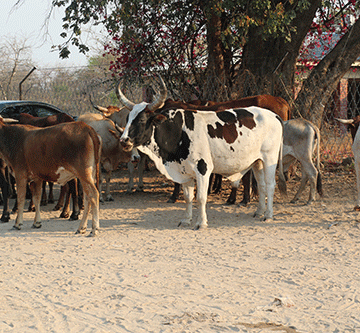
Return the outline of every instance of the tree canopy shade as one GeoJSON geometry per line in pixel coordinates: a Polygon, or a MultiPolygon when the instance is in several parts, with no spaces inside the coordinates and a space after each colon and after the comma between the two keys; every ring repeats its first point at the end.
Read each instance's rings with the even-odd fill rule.
{"type": "MultiPolygon", "coordinates": [[[[87,52],[88,46],[81,43],[81,31],[87,23],[103,24],[108,33],[109,41],[104,47],[105,52],[115,56],[110,68],[115,75],[128,73],[139,75],[160,69],[168,81],[175,77],[184,85],[188,84],[189,74],[200,89],[192,91],[204,99],[226,99],[231,98],[227,90],[231,88],[235,89],[242,75],[247,72],[260,88],[260,92],[280,95],[288,100],[294,100],[295,94],[294,86],[298,64],[313,66],[309,76],[303,83],[300,91],[293,105],[301,115],[319,124],[323,110],[322,106],[341,78],[360,54],[360,38],[359,1],[351,0],[194,0],[170,0],[165,2],[157,0],[53,0],[53,6],[66,7],[63,28],[64,44],[59,46],[60,57],[69,57],[68,43],[76,44],[81,52],[87,52]],[[324,55],[318,59],[306,59],[305,51],[315,45],[315,34],[323,45],[324,55]],[[334,33],[339,37],[337,43],[332,42],[334,33]]],[[[242,95],[254,94],[254,91],[241,91],[242,95]]]]}

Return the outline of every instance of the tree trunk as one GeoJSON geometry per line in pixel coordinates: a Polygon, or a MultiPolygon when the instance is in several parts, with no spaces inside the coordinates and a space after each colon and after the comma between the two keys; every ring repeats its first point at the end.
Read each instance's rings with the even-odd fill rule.
{"type": "Polygon", "coordinates": [[[225,66],[224,48],[221,40],[222,26],[221,16],[222,10],[221,5],[221,1],[213,0],[215,1],[201,1],[201,7],[207,18],[207,40],[208,60],[203,88],[203,98],[207,100],[214,100],[219,101],[228,99],[226,91],[227,79],[229,73],[226,73],[225,66]]]}
{"type": "Polygon", "coordinates": [[[328,53],[310,73],[308,77],[304,82],[295,102],[301,116],[313,122],[320,127],[323,116],[324,107],[331,94],[335,89],[340,80],[349,69],[351,65],[360,55],[360,20],[359,18],[349,30],[340,40],[330,53],[328,53]]]}
{"type": "MultiPolygon", "coordinates": [[[[257,86],[260,89],[251,94],[261,94],[265,93],[283,97],[290,102],[293,98],[293,93],[294,76],[297,58],[304,39],[310,27],[316,12],[321,4],[321,0],[316,0],[311,2],[310,7],[298,13],[292,24],[296,30],[291,33],[291,40],[287,41],[284,37],[270,38],[264,40],[261,28],[254,28],[250,30],[248,41],[244,48],[242,66],[243,69],[248,69],[257,79],[257,86]]],[[[291,10],[291,4],[287,2],[286,10],[291,10]]]]}

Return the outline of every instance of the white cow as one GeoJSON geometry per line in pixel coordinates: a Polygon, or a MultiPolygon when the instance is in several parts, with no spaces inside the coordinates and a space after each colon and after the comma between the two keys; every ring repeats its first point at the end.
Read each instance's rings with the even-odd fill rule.
{"type": "MultiPolygon", "coordinates": [[[[120,128],[115,126],[114,122],[106,118],[99,114],[88,113],[81,115],[78,119],[78,121],[82,121],[91,126],[102,139],[101,152],[101,158],[100,162],[105,171],[106,188],[105,189],[105,201],[113,201],[113,198],[110,192],[110,180],[112,171],[116,170],[120,163],[126,163],[130,166],[129,170],[134,170],[133,162],[140,158],[136,148],[132,151],[124,151],[124,150],[119,141],[121,135],[123,130],[120,128]]],[[[100,201],[103,201],[101,188],[100,189],[100,201]]],[[[101,187],[103,182],[101,176],[101,187]]]]}
{"type": "Polygon", "coordinates": [[[297,160],[300,162],[301,166],[302,175],[300,187],[291,202],[293,203],[297,201],[305,188],[307,181],[310,183],[310,192],[307,204],[311,204],[315,199],[316,189],[321,196],[323,194],[322,189],[320,169],[320,132],[317,126],[305,119],[300,118],[286,121],[284,124],[283,158],[284,170],[287,171],[292,163],[297,160]],[[316,167],[313,162],[313,157],[314,151],[316,158],[316,167]]]}
{"type": "Polygon", "coordinates": [[[125,149],[130,150],[136,147],[151,158],[160,172],[170,179],[183,185],[186,208],[186,216],[179,224],[190,225],[192,218],[192,201],[194,197],[194,179],[197,184],[197,200],[201,211],[194,229],[207,227],[206,203],[210,173],[216,173],[225,176],[232,181],[240,181],[243,175],[252,168],[259,185],[259,204],[254,216],[263,216],[264,220],[273,218],[273,198],[275,187],[275,175],[277,165],[280,157],[280,172],[279,176],[281,183],[280,189],[284,192],[286,188],[285,181],[282,171],[282,150],[283,128],[282,120],[271,111],[257,107],[238,108],[219,112],[204,111],[200,112],[188,111],[180,109],[170,109],[159,112],[153,112],[162,106],[166,98],[167,92],[165,85],[161,79],[162,89],[160,96],[151,104],[143,102],[135,105],[127,99],[120,91],[120,97],[124,105],[132,110],[129,115],[127,124],[121,137],[121,141],[125,149]]]}

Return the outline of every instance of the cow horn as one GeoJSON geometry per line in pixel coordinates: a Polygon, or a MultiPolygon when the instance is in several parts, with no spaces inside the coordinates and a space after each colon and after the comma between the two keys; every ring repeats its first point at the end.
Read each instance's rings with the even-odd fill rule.
{"type": "Polygon", "coordinates": [[[333,118],[343,124],[350,124],[354,123],[354,120],[352,119],[345,119],[333,118]]]}
{"type": "Polygon", "coordinates": [[[89,98],[90,102],[95,109],[101,112],[107,112],[107,108],[102,107],[95,104],[94,103],[92,100],[91,96],[89,93],[89,98]]]}
{"type": "Polygon", "coordinates": [[[150,104],[148,105],[148,109],[152,112],[160,108],[164,105],[167,95],[167,89],[165,84],[161,76],[159,74],[160,84],[160,93],[158,97],[150,104]]]}
{"type": "Polygon", "coordinates": [[[129,110],[133,110],[132,109],[135,104],[125,97],[125,96],[122,92],[120,88],[121,81],[120,80],[117,86],[116,93],[117,97],[121,103],[122,102],[125,106],[125,107],[129,109],[129,110]]]}
{"type": "Polygon", "coordinates": [[[124,131],[124,129],[119,126],[119,125],[115,123],[115,126],[118,131],[122,134],[124,131]]]}
{"type": "Polygon", "coordinates": [[[19,121],[19,120],[11,118],[3,118],[0,114],[0,118],[3,122],[4,123],[18,123],[19,121]]]}

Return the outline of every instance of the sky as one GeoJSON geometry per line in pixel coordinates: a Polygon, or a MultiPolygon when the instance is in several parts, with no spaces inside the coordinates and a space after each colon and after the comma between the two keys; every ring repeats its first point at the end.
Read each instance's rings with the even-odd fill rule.
{"type": "MultiPolygon", "coordinates": [[[[65,40],[59,36],[62,31],[62,25],[63,9],[57,8],[50,17],[48,28],[48,35],[45,34],[44,24],[51,8],[51,0],[24,0],[22,5],[14,9],[15,0],[0,0],[0,43],[3,38],[17,36],[28,39],[32,49],[32,58],[35,62],[37,66],[42,68],[64,66],[82,66],[87,65],[87,56],[79,53],[76,47],[70,47],[71,54],[68,59],[64,60],[59,58],[58,51],[51,51],[51,46],[60,44],[65,40]]],[[[97,44],[94,40],[94,46],[97,44]]]]}

